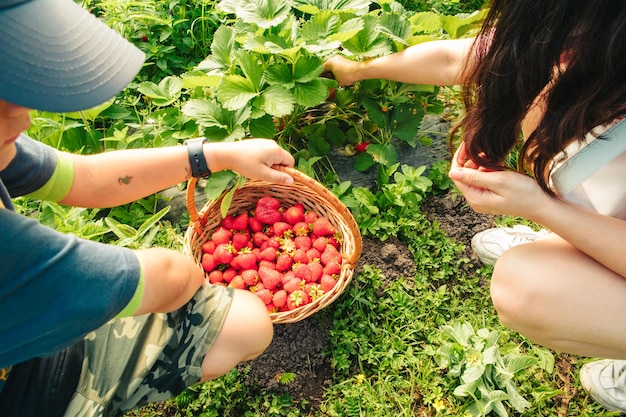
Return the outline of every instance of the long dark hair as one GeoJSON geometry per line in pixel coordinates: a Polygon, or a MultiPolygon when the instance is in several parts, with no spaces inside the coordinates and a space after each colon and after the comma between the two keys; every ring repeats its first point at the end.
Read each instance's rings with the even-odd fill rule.
{"type": "Polygon", "coordinates": [[[609,122],[626,111],[626,0],[493,0],[485,22],[474,44],[478,64],[470,71],[463,95],[467,112],[460,124],[463,138],[470,158],[481,166],[500,170],[508,154],[519,144],[522,121],[539,93],[546,92],[547,108],[537,128],[526,140],[520,151],[517,170],[531,172],[543,189],[554,196],[548,185],[551,162],[570,143],[581,138],[595,126],[609,122]]]}

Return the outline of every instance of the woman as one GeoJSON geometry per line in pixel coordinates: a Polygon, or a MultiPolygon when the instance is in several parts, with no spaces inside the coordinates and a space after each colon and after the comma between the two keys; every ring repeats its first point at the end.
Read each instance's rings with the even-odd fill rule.
{"type": "Polygon", "coordinates": [[[463,84],[466,113],[459,126],[462,142],[453,158],[450,176],[475,211],[518,216],[534,221],[550,231],[539,238],[531,235],[527,242],[505,251],[495,264],[491,286],[491,297],[503,323],[534,341],[553,349],[584,356],[610,358],[585,365],[581,371],[581,383],[597,401],[608,408],[626,412],[626,267],[621,248],[626,247],[626,126],[621,119],[626,109],[626,2],[605,0],[593,1],[494,0],[482,29],[475,39],[431,42],[417,45],[395,54],[359,63],[336,56],[324,64],[343,86],[369,77],[421,84],[463,84]],[[504,168],[504,160],[518,144],[522,137],[519,173],[504,168]]]}

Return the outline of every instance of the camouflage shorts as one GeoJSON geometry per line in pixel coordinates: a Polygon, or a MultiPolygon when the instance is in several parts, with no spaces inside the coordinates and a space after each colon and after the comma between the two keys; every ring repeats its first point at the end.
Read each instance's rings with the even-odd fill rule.
{"type": "Polygon", "coordinates": [[[233,292],[231,288],[210,286],[201,289],[188,304],[176,312],[167,314],[154,314],[113,320],[106,325],[86,336],[85,357],[77,389],[65,413],[64,417],[122,416],[125,412],[153,402],[162,401],[176,395],[186,388],[198,382],[201,376],[201,364],[204,356],[214,341],[223,323],[231,303],[233,292]]]}

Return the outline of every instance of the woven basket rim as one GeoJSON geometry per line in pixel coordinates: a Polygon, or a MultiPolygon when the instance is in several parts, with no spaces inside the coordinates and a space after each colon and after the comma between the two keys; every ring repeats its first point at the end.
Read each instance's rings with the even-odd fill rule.
{"type": "MultiPolygon", "coordinates": [[[[273,194],[278,194],[278,199],[282,195],[284,199],[299,199],[307,192],[313,193],[307,195],[316,201],[302,201],[305,206],[322,205],[330,219],[342,233],[341,253],[343,258],[340,272],[337,278],[337,283],[333,289],[319,298],[305,305],[290,311],[268,313],[274,324],[285,323],[294,323],[310,316],[335,301],[345,289],[352,279],[355,267],[362,249],[362,240],[359,228],[354,218],[345,205],[324,186],[305,174],[292,168],[283,167],[279,168],[294,177],[294,185],[278,184],[260,180],[247,180],[235,190],[234,197],[228,212],[232,214],[241,208],[238,198],[248,191],[268,190],[273,194]],[[302,192],[300,194],[287,196],[287,190],[294,193],[294,188],[302,192]]],[[[190,217],[190,222],[184,237],[184,253],[199,264],[198,252],[203,239],[209,236],[207,228],[213,222],[212,231],[221,220],[220,206],[225,194],[233,188],[225,190],[218,198],[207,201],[200,210],[196,210],[195,189],[197,179],[193,178],[188,181],[187,194],[187,204],[190,217]]]]}

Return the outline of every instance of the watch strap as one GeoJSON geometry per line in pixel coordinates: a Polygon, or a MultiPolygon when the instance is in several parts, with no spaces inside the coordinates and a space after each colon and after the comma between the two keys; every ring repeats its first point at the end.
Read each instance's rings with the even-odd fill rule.
{"type": "Polygon", "coordinates": [[[203,150],[203,145],[206,141],[206,138],[196,138],[185,141],[188,151],[189,161],[191,168],[192,173],[192,177],[197,178],[205,177],[210,175],[211,173],[207,165],[203,150]]]}

